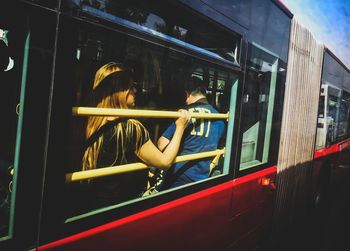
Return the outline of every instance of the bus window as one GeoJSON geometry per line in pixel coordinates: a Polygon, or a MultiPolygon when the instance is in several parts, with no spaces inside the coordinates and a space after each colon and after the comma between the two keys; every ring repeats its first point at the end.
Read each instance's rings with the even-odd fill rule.
{"type": "Polygon", "coordinates": [[[143,32],[147,32],[162,38],[166,38],[178,44],[188,43],[195,46],[200,51],[229,61],[236,64],[239,64],[240,37],[231,34],[207,21],[203,20],[199,15],[193,18],[193,14],[189,10],[171,2],[156,1],[152,0],[147,2],[138,0],[126,1],[102,1],[98,0],[82,1],[70,0],[66,2],[65,8],[69,10],[76,8],[80,9],[84,12],[125,25],[133,26],[143,32]]]}
{"type": "Polygon", "coordinates": [[[328,92],[327,113],[326,121],[327,125],[327,141],[329,144],[334,143],[337,141],[338,134],[341,135],[341,133],[339,130],[341,127],[339,119],[340,112],[341,94],[341,90],[335,87],[329,85],[328,88],[328,92]]]}
{"type": "Polygon", "coordinates": [[[249,57],[246,75],[243,98],[242,121],[242,126],[243,134],[240,164],[240,170],[242,170],[268,162],[272,125],[277,77],[279,66],[279,62],[278,57],[268,52],[262,48],[254,44],[249,47],[249,57]]]}
{"type": "Polygon", "coordinates": [[[325,114],[327,113],[326,108],[325,102],[327,93],[328,91],[327,86],[323,85],[321,85],[321,89],[320,93],[318,111],[317,130],[316,143],[315,147],[317,151],[318,150],[324,148],[326,145],[326,121],[325,114]]]}
{"type": "Polygon", "coordinates": [[[58,7],[59,0],[34,0],[30,1],[38,5],[43,5],[41,6],[47,7],[53,9],[57,9],[58,7]]]}
{"type": "MultiPolygon", "coordinates": [[[[79,26],[78,30],[73,32],[74,42],[66,41],[65,49],[72,48],[70,58],[75,76],[70,87],[75,92],[71,107],[92,107],[91,99],[95,92],[93,85],[95,74],[101,66],[112,61],[124,66],[132,73],[136,96],[135,109],[140,113],[129,116],[140,122],[148,130],[151,141],[155,144],[169,126],[174,122],[174,118],[149,118],[141,115],[143,110],[156,110],[160,112],[173,111],[186,107],[186,89],[189,82],[195,79],[205,86],[203,104],[210,106],[212,110],[187,107],[192,113],[200,113],[207,117],[218,113],[221,118],[216,119],[198,118],[193,117],[187,135],[196,135],[203,140],[189,146],[190,150],[184,151],[185,147],[180,149],[178,163],[182,163],[188,169],[181,169],[183,173],[187,170],[196,170],[198,162],[202,162],[206,169],[200,169],[199,179],[190,179],[180,185],[175,187],[164,185],[169,176],[168,170],[162,171],[154,167],[137,166],[122,173],[87,178],[75,179],[74,173],[84,174],[82,170],[82,159],[87,145],[90,141],[86,137],[88,117],[75,114],[71,117],[69,143],[67,147],[69,156],[66,163],[67,169],[67,194],[71,199],[69,204],[73,206],[67,212],[68,221],[73,221],[80,218],[147,199],[148,195],[157,196],[182,187],[200,183],[227,175],[230,170],[230,158],[231,146],[238,80],[238,75],[229,68],[203,60],[199,57],[173,50],[166,46],[157,45],[123,34],[107,30],[79,26]],[[198,160],[191,159],[185,160],[187,154],[209,153],[198,160]],[[215,135],[219,123],[222,133],[215,135]],[[158,193],[147,193],[153,187],[158,193]],[[211,137],[210,143],[204,139],[211,137]]],[[[134,153],[133,157],[127,163],[120,163],[114,159],[102,166],[96,166],[96,169],[112,166],[119,166],[142,162],[134,153]]],[[[63,70],[65,65],[60,66],[63,70]]],[[[128,167],[123,166],[123,170],[128,167]]]]}
{"type": "Polygon", "coordinates": [[[0,132],[0,238],[11,235],[11,226],[13,219],[13,205],[14,195],[12,192],[15,186],[16,182],[14,178],[17,161],[16,160],[16,152],[19,147],[18,135],[21,125],[17,122],[21,121],[22,113],[22,109],[20,99],[21,86],[19,76],[21,76],[21,61],[19,57],[23,51],[23,47],[19,46],[18,35],[19,31],[14,22],[9,17],[7,8],[0,8],[0,15],[1,17],[0,22],[0,78],[1,82],[0,89],[0,107],[1,115],[4,119],[2,121],[2,129],[0,132]]]}
{"type": "Polygon", "coordinates": [[[342,98],[340,103],[339,112],[339,122],[337,130],[337,139],[340,140],[345,139],[348,135],[349,125],[350,105],[350,94],[344,91],[342,93],[342,98]]]}
{"type": "Polygon", "coordinates": [[[348,134],[348,122],[350,105],[349,100],[349,95],[347,92],[343,91],[331,84],[326,82],[327,83],[322,85],[321,94],[319,104],[318,122],[317,129],[316,149],[321,149],[334,143],[340,141],[345,138],[348,134]]]}

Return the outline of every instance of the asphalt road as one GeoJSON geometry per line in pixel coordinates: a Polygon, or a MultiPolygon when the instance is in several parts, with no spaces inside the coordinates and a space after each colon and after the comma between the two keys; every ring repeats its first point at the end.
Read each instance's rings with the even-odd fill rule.
{"type": "Polygon", "coordinates": [[[291,237],[285,250],[302,251],[350,251],[350,179],[345,179],[343,182],[333,187],[330,193],[329,203],[326,206],[323,212],[319,215],[309,215],[307,219],[304,220],[304,224],[300,225],[300,228],[296,230],[295,235],[291,237]]]}

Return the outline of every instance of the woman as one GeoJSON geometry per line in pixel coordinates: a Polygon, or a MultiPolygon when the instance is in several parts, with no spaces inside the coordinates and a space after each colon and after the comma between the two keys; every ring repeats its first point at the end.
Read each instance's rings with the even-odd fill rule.
{"type": "MultiPolygon", "coordinates": [[[[186,110],[181,110],[182,114],[176,121],[176,131],[171,141],[164,152],[159,151],[150,139],[147,129],[137,120],[103,116],[95,116],[89,117],[86,132],[86,149],[84,153],[82,164],[82,170],[88,170],[103,167],[112,166],[135,162],[141,160],[147,164],[153,166],[163,169],[169,168],[173,162],[178,152],[182,136],[189,120],[189,114],[186,110]]],[[[136,90],[132,84],[131,72],[121,65],[114,62],[110,62],[102,66],[96,73],[93,85],[93,102],[95,107],[102,108],[117,108],[128,109],[135,107],[135,94],[136,90]]],[[[115,175],[105,178],[98,178],[91,181],[93,183],[97,201],[102,205],[107,204],[116,203],[134,198],[140,195],[146,185],[147,179],[147,170],[115,175]]]]}

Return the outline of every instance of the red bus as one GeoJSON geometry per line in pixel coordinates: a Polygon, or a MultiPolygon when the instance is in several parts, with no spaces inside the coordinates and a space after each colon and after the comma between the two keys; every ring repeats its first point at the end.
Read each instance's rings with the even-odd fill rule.
{"type": "Polygon", "coordinates": [[[322,72],[321,88],[319,102],[318,118],[317,123],[317,135],[315,145],[315,149],[312,174],[314,197],[317,208],[322,208],[327,205],[331,197],[335,197],[336,193],[339,193],[340,187],[344,185],[348,180],[348,171],[350,160],[349,147],[349,132],[350,94],[350,71],[329,49],[325,48],[322,72]]]}
{"type": "Polygon", "coordinates": [[[276,242],[276,232],[282,233],[306,211],[321,208],[327,200],[331,186],[343,178],[349,164],[350,134],[349,130],[350,90],[350,72],[333,53],[315,40],[310,32],[297,23],[293,15],[281,2],[272,0],[251,1],[175,0],[126,1],[118,0],[5,0],[0,3],[0,47],[1,108],[4,128],[0,131],[0,204],[0,250],[248,250],[254,250],[276,242]],[[198,118],[212,120],[221,119],[225,124],[224,137],[217,150],[178,156],[175,161],[195,161],[202,158],[215,160],[206,178],[152,194],[145,193],[154,182],[151,170],[155,169],[141,162],[97,168],[91,172],[81,170],[87,120],[89,116],[122,116],[139,119],[149,132],[152,141],[156,142],[166,128],[179,115],[176,111],[184,105],[184,82],[191,77],[199,78],[207,85],[207,101],[220,112],[217,117],[204,114],[198,118]],[[98,68],[110,61],[122,63],[132,69],[137,90],[136,108],[125,115],[121,110],[94,109],[90,104],[94,74],[98,68]],[[130,174],[143,178],[143,190],[131,199],[112,200],[102,205],[93,200],[91,194],[100,192],[88,180],[103,183],[114,179],[127,180],[130,174]]]}

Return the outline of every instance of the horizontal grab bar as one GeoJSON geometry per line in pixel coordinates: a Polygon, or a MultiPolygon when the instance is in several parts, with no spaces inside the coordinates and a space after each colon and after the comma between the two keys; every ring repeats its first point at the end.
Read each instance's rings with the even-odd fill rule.
{"type": "MultiPolygon", "coordinates": [[[[181,112],[175,111],[168,111],[152,110],[130,109],[125,109],[105,108],[83,107],[73,107],[72,110],[73,115],[78,116],[105,116],[128,117],[134,117],[157,118],[178,118],[181,114],[181,112]]],[[[218,119],[229,119],[229,113],[200,113],[190,112],[191,117],[194,118],[218,119]]]]}
{"type": "MultiPolygon", "coordinates": [[[[107,167],[75,172],[66,174],[66,182],[68,183],[83,180],[94,178],[102,177],[112,175],[123,173],[140,170],[147,169],[150,167],[143,163],[138,162],[136,163],[132,163],[123,165],[107,167]]],[[[176,157],[174,163],[192,160],[204,158],[211,157],[224,154],[225,150],[224,148],[222,149],[217,149],[217,150],[198,153],[179,156],[176,157]]]]}

